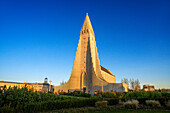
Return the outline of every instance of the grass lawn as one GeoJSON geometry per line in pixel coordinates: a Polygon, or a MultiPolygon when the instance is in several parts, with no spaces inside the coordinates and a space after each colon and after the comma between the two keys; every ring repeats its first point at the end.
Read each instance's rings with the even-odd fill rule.
{"type": "Polygon", "coordinates": [[[57,110],[46,112],[47,113],[170,113],[170,110],[151,110],[139,109],[135,110],[125,109],[121,109],[113,107],[102,108],[90,107],[86,107],[82,108],[75,108],[63,109],[57,110]]]}
{"type": "Polygon", "coordinates": [[[108,111],[104,110],[100,111],[94,111],[90,113],[170,113],[170,111],[166,111],[156,110],[130,110],[122,109],[120,110],[108,110],[110,111],[106,110],[108,111]]]}

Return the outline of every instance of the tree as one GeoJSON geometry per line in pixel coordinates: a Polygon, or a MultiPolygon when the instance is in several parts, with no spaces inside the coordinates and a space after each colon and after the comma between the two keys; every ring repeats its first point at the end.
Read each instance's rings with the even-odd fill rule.
{"type": "Polygon", "coordinates": [[[130,79],[130,87],[133,91],[134,89],[135,84],[134,79],[130,79]]]}
{"type": "Polygon", "coordinates": [[[133,78],[129,80],[127,78],[123,78],[122,80],[121,78],[121,83],[126,83],[127,84],[127,88],[132,90],[139,90],[140,88],[140,83],[138,79],[134,80],[133,78]],[[130,87],[131,88],[129,88],[129,87],[130,87]]]}
{"type": "Polygon", "coordinates": [[[127,88],[129,88],[129,82],[127,78],[123,78],[125,79],[121,79],[121,82],[127,84],[127,88]]]}
{"type": "Polygon", "coordinates": [[[136,80],[135,81],[135,90],[139,90],[140,88],[140,83],[138,79],[136,80]]]}

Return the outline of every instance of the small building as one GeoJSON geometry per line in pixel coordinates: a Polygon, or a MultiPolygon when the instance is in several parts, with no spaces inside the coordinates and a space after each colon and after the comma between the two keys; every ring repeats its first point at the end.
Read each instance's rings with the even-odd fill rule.
{"type": "Polygon", "coordinates": [[[26,86],[28,89],[32,89],[33,91],[44,92],[48,92],[49,90],[49,84],[47,83],[26,83],[26,86]]]}
{"type": "Polygon", "coordinates": [[[143,91],[155,91],[155,89],[153,85],[151,87],[148,83],[147,85],[143,85],[143,91]]]}
{"type": "Polygon", "coordinates": [[[161,92],[170,92],[170,89],[166,89],[165,88],[161,89],[161,92]]]}

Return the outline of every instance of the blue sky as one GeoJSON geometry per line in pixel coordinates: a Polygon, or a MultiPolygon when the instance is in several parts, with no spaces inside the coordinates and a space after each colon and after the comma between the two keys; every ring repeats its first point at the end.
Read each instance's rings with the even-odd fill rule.
{"type": "Polygon", "coordinates": [[[44,78],[47,77],[51,80],[54,85],[58,85],[62,80],[67,81],[70,76],[76,52],[81,28],[87,12],[89,14],[95,34],[98,52],[101,65],[107,68],[109,68],[116,77],[118,83],[123,78],[129,78],[139,79],[141,85],[146,84],[151,84],[156,86],[156,88],[170,88],[170,6],[170,0],[116,0],[118,1],[110,0],[87,0],[83,1],[77,0],[32,0],[1,0],[0,3],[0,80],[24,82],[43,82],[44,78]]]}

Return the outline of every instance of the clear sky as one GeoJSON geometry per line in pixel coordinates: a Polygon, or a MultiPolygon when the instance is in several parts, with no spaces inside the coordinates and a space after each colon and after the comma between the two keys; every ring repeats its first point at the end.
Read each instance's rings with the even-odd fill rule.
{"type": "Polygon", "coordinates": [[[88,12],[95,34],[98,52],[99,54],[100,64],[106,68],[109,68],[116,77],[118,83],[123,78],[129,78],[139,79],[141,85],[146,84],[151,84],[156,86],[156,88],[170,88],[170,1],[168,0],[109,0],[64,0],[31,0],[0,0],[0,80],[24,82],[43,82],[45,77],[48,77],[54,85],[59,85],[62,80],[66,81],[69,79],[77,49],[81,27],[82,27],[86,14],[88,12]]]}

